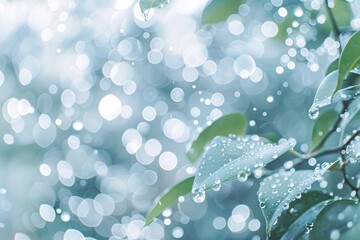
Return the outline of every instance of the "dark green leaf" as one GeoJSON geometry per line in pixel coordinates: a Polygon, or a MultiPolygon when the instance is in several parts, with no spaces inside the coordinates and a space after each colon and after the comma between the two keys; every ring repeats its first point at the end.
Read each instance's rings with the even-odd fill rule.
{"type": "Polygon", "coordinates": [[[331,203],[324,208],[318,216],[310,233],[310,238],[315,240],[319,239],[359,239],[360,230],[357,228],[360,223],[360,208],[357,202],[353,200],[347,199],[345,200],[339,200],[331,203]],[[338,237],[334,238],[334,234],[338,237]],[[353,234],[356,232],[354,236],[353,234]]]}
{"type": "Polygon", "coordinates": [[[302,193],[307,189],[311,188],[311,185],[316,181],[321,180],[324,173],[337,162],[332,163],[334,164],[324,164],[323,167],[324,168],[312,170],[302,170],[294,172],[292,171],[276,173],[266,178],[261,182],[259,192],[259,200],[262,211],[266,221],[267,234],[270,235],[273,228],[276,224],[279,217],[285,210],[289,209],[289,204],[297,198],[300,198],[302,193]]]}
{"type": "Polygon", "coordinates": [[[194,181],[194,177],[191,177],[184,180],[177,184],[165,193],[147,215],[146,224],[150,224],[154,218],[161,214],[164,210],[173,204],[177,202],[179,197],[187,194],[190,193],[194,181]]]}
{"type": "Polygon", "coordinates": [[[205,190],[215,186],[216,188],[222,183],[236,179],[241,181],[245,181],[250,173],[256,169],[264,166],[289,150],[296,144],[294,139],[289,140],[281,139],[278,144],[272,144],[256,135],[252,135],[250,136],[235,136],[231,138],[225,137],[216,137],[212,142],[205,152],[201,163],[195,176],[195,179],[192,191],[195,195],[203,194],[205,190]]]}
{"type": "Polygon", "coordinates": [[[327,111],[329,112],[322,113],[319,118],[316,119],[313,127],[312,134],[312,141],[311,139],[312,146],[315,146],[320,143],[323,138],[324,138],[326,134],[331,128],[335,122],[339,115],[337,112],[333,111],[327,111]]]}
{"type": "Polygon", "coordinates": [[[306,224],[299,226],[296,230],[289,227],[297,225],[296,221],[305,214],[304,219],[309,219],[313,216],[317,216],[312,214],[308,216],[307,212],[317,205],[317,204],[327,200],[331,199],[331,196],[318,191],[310,191],[303,194],[301,198],[295,200],[289,204],[289,208],[285,211],[282,214],[278,219],[278,222],[273,228],[270,239],[279,239],[286,233],[285,239],[290,235],[294,236],[294,234],[298,232],[300,234],[306,230],[306,224]]]}
{"type": "Polygon", "coordinates": [[[343,50],[339,59],[339,71],[338,82],[336,88],[337,91],[341,89],[345,78],[351,70],[356,69],[354,68],[359,68],[360,64],[360,32],[356,32],[358,33],[353,34],[343,50]]]}
{"type": "Polygon", "coordinates": [[[235,134],[240,135],[245,134],[247,127],[247,119],[243,114],[239,113],[234,113],[232,114],[226,115],[220,118],[215,121],[209,126],[203,130],[192,144],[190,149],[187,154],[189,159],[194,162],[200,157],[204,149],[205,145],[211,141],[215,136],[227,136],[230,134],[235,134]]]}
{"type": "Polygon", "coordinates": [[[332,62],[331,62],[327,69],[325,73],[325,77],[326,76],[332,72],[339,69],[338,68],[339,59],[336,59],[332,62]]]}
{"type": "Polygon", "coordinates": [[[154,8],[166,3],[167,3],[167,0],[140,0],[139,2],[140,8],[143,14],[148,10],[152,8],[154,8]]]}
{"type": "Polygon", "coordinates": [[[245,0],[214,0],[204,9],[202,17],[202,23],[205,24],[213,24],[226,20],[230,15],[238,12],[238,9],[241,4],[245,2],[245,0]]]}

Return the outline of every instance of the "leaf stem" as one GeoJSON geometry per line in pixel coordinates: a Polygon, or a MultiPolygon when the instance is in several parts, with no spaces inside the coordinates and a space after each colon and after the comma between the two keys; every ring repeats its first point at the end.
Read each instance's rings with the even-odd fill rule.
{"type": "Polygon", "coordinates": [[[311,158],[321,157],[322,156],[339,153],[342,155],[342,151],[346,149],[346,148],[356,137],[360,135],[360,128],[353,133],[353,134],[344,144],[339,146],[335,148],[329,149],[320,150],[311,152],[307,154],[302,154],[294,150],[291,150],[288,152],[300,158],[304,161],[299,162],[293,166],[297,166],[300,165],[305,161],[303,160],[307,160],[311,158]]]}
{"type": "MultiPolygon", "coordinates": [[[[336,40],[339,41],[340,32],[338,27],[334,16],[332,10],[329,5],[329,0],[326,0],[325,3],[328,15],[329,15],[330,21],[333,31],[336,40]]],[[[339,48],[341,53],[341,46],[339,48]]]]}

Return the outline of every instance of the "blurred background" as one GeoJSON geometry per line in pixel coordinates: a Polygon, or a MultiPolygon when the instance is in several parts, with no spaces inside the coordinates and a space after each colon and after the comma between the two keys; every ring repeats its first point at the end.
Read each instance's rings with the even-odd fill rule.
{"type": "MultiPolygon", "coordinates": [[[[250,179],[246,183],[236,182],[223,185],[219,192],[209,191],[205,202],[197,205],[187,196],[184,201],[167,210],[149,226],[145,226],[145,217],[158,195],[181,180],[194,174],[199,162],[192,163],[187,159],[186,150],[202,129],[221,116],[234,112],[241,112],[247,115],[249,122],[248,132],[262,134],[272,132],[276,136],[296,138],[298,151],[308,151],[312,123],[307,114],[317,87],[329,63],[337,57],[339,45],[330,35],[330,27],[322,0],[302,0],[237,1],[231,5],[225,1],[214,0],[209,6],[207,0],[173,0],[161,7],[150,9],[144,17],[136,0],[85,1],[73,0],[13,0],[0,0],[0,99],[1,103],[0,136],[0,239],[30,240],[43,239],[66,240],[91,239],[264,239],[265,225],[257,200],[258,180],[250,179]]],[[[336,18],[340,26],[360,29],[359,2],[340,1],[335,1],[336,18]]],[[[280,166],[291,156],[284,156],[268,168],[280,166]]]]}

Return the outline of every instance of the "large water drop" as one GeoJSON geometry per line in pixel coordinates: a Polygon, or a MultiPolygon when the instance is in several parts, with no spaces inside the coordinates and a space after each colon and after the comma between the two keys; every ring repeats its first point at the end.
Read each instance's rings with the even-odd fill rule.
{"type": "Polygon", "coordinates": [[[309,110],[308,114],[309,118],[315,120],[313,119],[317,119],[319,115],[319,108],[316,106],[312,106],[309,110]]]}
{"type": "Polygon", "coordinates": [[[200,203],[204,202],[205,198],[206,198],[206,194],[204,189],[200,188],[201,189],[198,189],[192,192],[192,198],[195,203],[200,203]]]}

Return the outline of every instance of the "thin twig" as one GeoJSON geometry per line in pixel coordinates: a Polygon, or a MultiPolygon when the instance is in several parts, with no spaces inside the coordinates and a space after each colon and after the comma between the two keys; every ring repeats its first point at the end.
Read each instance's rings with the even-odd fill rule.
{"type": "Polygon", "coordinates": [[[346,149],[346,148],[356,137],[360,135],[360,129],[357,129],[349,139],[342,145],[336,148],[314,151],[310,153],[306,154],[302,154],[294,150],[290,150],[289,152],[298,157],[304,160],[294,165],[295,166],[301,165],[304,161],[305,160],[309,160],[307,159],[319,157],[327,155],[339,153],[341,154],[342,151],[346,149]]]}
{"type": "Polygon", "coordinates": [[[345,166],[346,168],[346,166],[349,162],[349,160],[345,160],[344,156],[343,155],[342,153],[341,156],[341,157],[343,161],[341,165],[341,170],[344,181],[345,184],[349,186],[352,191],[355,191],[356,196],[358,200],[360,200],[359,189],[359,188],[352,184],[348,178],[347,177],[345,166]]]}
{"type": "MultiPolygon", "coordinates": [[[[332,10],[329,5],[329,0],[326,0],[325,3],[326,7],[329,17],[331,25],[333,29],[333,34],[334,32],[335,38],[338,42],[339,41],[339,37],[341,33],[342,32],[340,32],[338,27],[334,16],[332,10]]],[[[341,46],[339,47],[340,49],[340,53],[341,51],[341,46]]]]}

